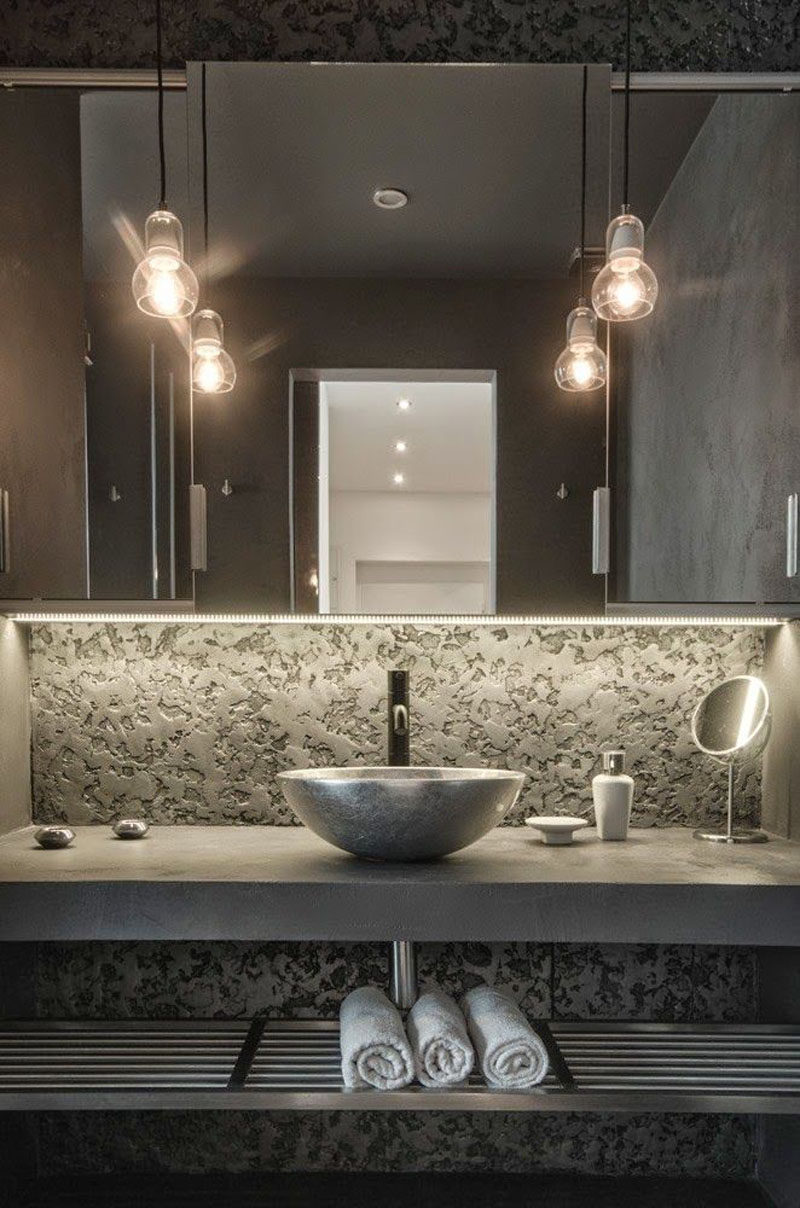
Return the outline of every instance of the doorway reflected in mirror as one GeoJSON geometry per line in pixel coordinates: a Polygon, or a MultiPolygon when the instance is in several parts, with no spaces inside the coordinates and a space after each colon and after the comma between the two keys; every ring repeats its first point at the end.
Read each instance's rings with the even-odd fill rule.
{"type": "Polygon", "coordinates": [[[346,614],[483,614],[495,612],[495,387],[493,371],[424,374],[342,371],[314,373],[314,381],[295,380],[293,394],[293,490],[295,607],[298,611],[346,614]]]}

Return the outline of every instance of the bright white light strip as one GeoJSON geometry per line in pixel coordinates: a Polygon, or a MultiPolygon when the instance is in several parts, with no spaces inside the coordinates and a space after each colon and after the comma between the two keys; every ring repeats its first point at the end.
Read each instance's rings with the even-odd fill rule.
{"type": "Polygon", "coordinates": [[[564,616],[542,615],[498,616],[457,614],[453,615],[333,614],[224,614],[149,612],[28,612],[20,611],[7,614],[14,621],[35,624],[89,623],[94,624],[156,623],[160,624],[283,625],[325,626],[348,625],[407,625],[422,627],[439,625],[504,627],[517,626],[540,627],[699,627],[773,627],[785,623],[783,619],[774,617],[696,616],[564,616]]]}

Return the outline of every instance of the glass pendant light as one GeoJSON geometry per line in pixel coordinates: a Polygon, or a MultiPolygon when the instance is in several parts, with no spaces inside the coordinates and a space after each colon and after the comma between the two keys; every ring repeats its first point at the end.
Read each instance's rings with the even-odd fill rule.
{"type": "Polygon", "coordinates": [[[167,318],[186,317],[194,313],[198,298],[198,285],[195,275],[184,259],[183,229],[180,220],[166,206],[166,171],[164,137],[161,0],[156,0],[157,73],[158,77],[158,130],[160,173],[160,199],[158,208],[147,218],[145,229],[145,255],[135,270],[132,282],[133,295],[139,309],[152,316],[167,318]]]}
{"type": "Polygon", "coordinates": [[[598,317],[613,322],[623,322],[637,319],[652,313],[658,294],[658,284],[654,273],[644,261],[644,228],[642,222],[629,211],[629,145],[630,111],[631,33],[631,0],[627,0],[626,13],[626,47],[623,188],[623,210],[608,226],[606,237],[606,263],[595,279],[592,291],[592,303],[598,317]]]}
{"type": "MultiPolygon", "coordinates": [[[[208,394],[226,393],[232,390],[236,380],[235,364],[223,345],[224,329],[220,314],[209,308],[203,308],[195,316],[193,328],[192,357],[192,385],[197,392],[208,394]]],[[[206,63],[201,68],[204,226],[205,269],[206,285],[208,276],[209,250],[208,147],[206,92],[206,63]]]]}
{"type": "Polygon", "coordinates": [[[583,298],[569,314],[566,325],[567,344],[555,363],[555,378],[558,385],[565,390],[575,392],[594,390],[604,385],[606,380],[606,357],[597,343],[597,317],[583,298]]]}
{"type": "Polygon", "coordinates": [[[222,393],[230,391],[235,383],[236,373],[234,362],[223,346],[223,322],[218,313],[206,307],[197,312],[194,320],[192,356],[192,378],[194,388],[203,393],[222,393]]]}
{"type": "Polygon", "coordinates": [[[606,380],[606,357],[597,343],[597,320],[584,295],[585,281],[585,234],[587,135],[587,101],[588,67],[583,65],[582,107],[581,212],[580,253],[580,295],[577,306],[569,313],[566,325],[567,344],[557,359],[554,370],[555,380],[560,388],[572,392],[582,392],[596,389],[604,385],[606,380]]]}

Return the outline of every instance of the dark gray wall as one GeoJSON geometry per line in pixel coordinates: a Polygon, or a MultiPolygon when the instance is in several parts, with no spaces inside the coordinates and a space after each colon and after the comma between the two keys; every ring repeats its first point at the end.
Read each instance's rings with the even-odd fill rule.
{"type": "Polygon", "coordinates": [[[800,580],[785,579],[786,494],[798,490],[797,461],[800,450],[800,350],[796,330],[796,301],[800,279],[796,250],[800,236],[800,100],[793,96],[729,95],[718,98],[647,232],[647,259],[659,278],[661,291],[655,315],[619,334],[620,349],[629,357],[627,385],[620,398],[622,496],[628,504],[620,526],[623,559],[622,598],[634,601],[782,601],[800,596],[800,580]]]}
{"type": "Polygon", "coordinates": [[[31,708],[28,654],[28,629],[2,617],[0,621],[0,835],[29,824],[31,819],[31,708]]]}
{"type": "MultiPolygon", "coordinates": [[[[557,61],[623,62],[624,6],[616,0],[600,0],[588,6],[584,0],[531,0],[447,0],[434,4],[381,0],[322,0],[310,5],[286,0],[200,0],[170,0],[164,6],[166,56],[176,65],[191,59],[449,60],[557,61]]],[[[800,63],[800,30],[797,1],[773,0],[641,0],[635,7],[634,65],[641,70],[792,70],[800,63]]],[[[153,6],[124,0],[111,4],[96,0],[31,0],[6,7],[0,38],[0,59],[19,65],[106,66],[151,66],[154,53],[153,6]]]]}
{"type": "Polygon", "coordinates": [[[798,743],[800,726],[800,623],[791,623],[766,632],[764,676],[771,698],[773,721],[772,735],[764,757],[762,785],[762,824],[769,830],[788,838],[800,840],[800,750],[798,743]]]}
{"type": "Polygon", "coordinates": [[[238,367],[237,389],[228,396],[195,400],[196,475],[209,489],[209,572],[196,578],[199,608],[286,611],[289,606],[289,376],[292,369],[492,369],[497,371],[497,612],[602,612],[602,578],[591,575],[591,491],[603,478],[604,392],[571,398],[556,387],[551,369],[564,341],[564,317],[574,302],[574,287],[568,282],[484,281],[236,280],[214,289],[214,301],[225,315],[229,349],[238,367]],[[555,496],[562,480],[571,491],[564,503],[555,496]],[[235,487],[227,499],[220,489],[226,476],[235,487]]]}

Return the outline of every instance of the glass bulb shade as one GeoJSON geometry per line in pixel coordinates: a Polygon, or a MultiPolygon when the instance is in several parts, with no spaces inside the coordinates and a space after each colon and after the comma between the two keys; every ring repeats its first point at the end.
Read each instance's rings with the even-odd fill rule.
{"type": "Polygon", "coordinates": [[[222,320],[218,313],[208,308],[204,308],[195,314],[193,322],[193,351],[196,356],[206,358],[216,357],[223,346],[224,328],[222,320]]]}
{"type": "Polygon", "coordinates": [[[623,322],[641,318],[652,312],[658,295],[658,283],[654,273],[643,259],[644,231],[642,222],[632,214],[622,213],[609,224],[606,239],[606,263],[595,279],[592,288],[592,304],[598,316],[610,322],[623,322]]]}
{"type": "Polygon", "coordinates": [[[145,229],[145,256],[137,267],[132,280],[132,289],[136,303],[140,310],[155,317],[186,317],[194,313],[199,293],[197,278],[183,258],[183,234],[181,222],[172,212],[157,210],[148,217],[145,229]]]}
{"type": "Polygon", "coordinates": [[[606,357],[598,345],[596,338],[597,319],[590,307],[578,306],[571,311],[567,320],[567,344],[557,359],[554,370],[555,380],[560,388],[572,392],[582,392],[596,389],[604,385],[606,380],[606,357]]]}
{"type": "Polygon", "coordinates": [[[205,394],[216,394],[228,392],[232,390],[236,380],[236,370],[233,360],[224,348],[219,347],[215,355],[198,355],[193,348],[193,360],[192,379],[194,391],[205,394]]]}

